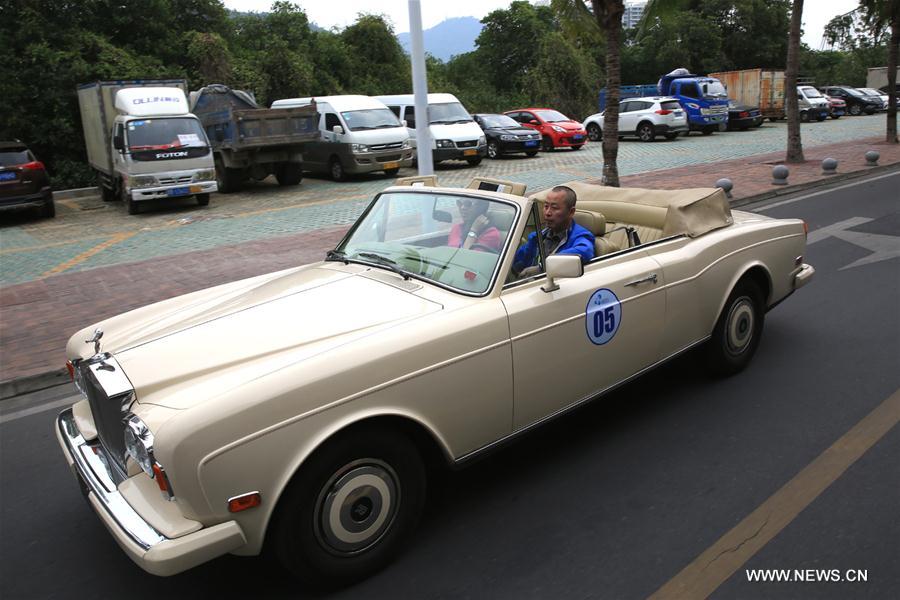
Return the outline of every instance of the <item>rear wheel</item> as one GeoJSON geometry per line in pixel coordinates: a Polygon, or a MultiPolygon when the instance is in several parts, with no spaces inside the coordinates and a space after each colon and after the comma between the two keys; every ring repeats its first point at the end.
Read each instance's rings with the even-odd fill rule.
{"type": "Polygon", "coordinates": [[[601,140],[602,136],[602,131],[600,126],[595,123],[590,123],[587,127],[587,132],[588,136],[591,141],[597,141],[601,140]]]}
{"type": "Polygon", "coordinates": [[[717,375],[730,375],[743,370],[750,362],[760,342],[765,316],[763,294],[758,285],[749,279],[743,279],[737,284],[727,300],[707,345],[707,356],[710,369],[717,375]]]}
{"type": "Polygon", "coordinates": [[[333,157],[330,162],[329,171],[332,178],[335,181],[341,182],[346,180],[347,176],[343,166],[339,158],[337,157],[333,157]]]}
{"type": "Polygon", "coordinates": [[[371,575],[389,563],[407,540],[415,527],[424,505],[426,484],[425,469],[417,448],[406,436],[398,432],[376,429],[364,429],[330,440],[312,456],[296,475],[279,502],[270,531],[272,548],[284,566],[311,584],[321,587],[343,586],[371,575]]]}
{"type": "Polygon", "coordinates": [[[44,204],[41,209],[41,215],[46,218],[54,218],[56,213],[55,208],[54,199],[50,198],[45,200],[44,204]]]}
{"type": "Polygon", "coordinates": [[[643,122],[638,125],[637,132],[638,138],[643,142],[652,142],[655,138],[655,130],[652,124],[647,122],[643,122]]]}
{"type": "Polygon", "coordinates": [[[114,189],[105,185],[101,182],[99,185],[100,190],[102,199],[105,202],[112,202],[116,200],[116,194],[114,189]]]}
{"type": "Polygon", "coordinates": [[[275,172],[276,180],[280,186],[291,186],[299,184],[302,179],[302,164],[297,162],[283,162],[278,165],[275,172]]]}
{"type": "Polygon", "coordinates": [[[238,169],[227,168],[221,158],[216,157],[214,162],[217,186],[219,193],[230,193],[238,190],[242,182],[242,171],[238,169]]]}

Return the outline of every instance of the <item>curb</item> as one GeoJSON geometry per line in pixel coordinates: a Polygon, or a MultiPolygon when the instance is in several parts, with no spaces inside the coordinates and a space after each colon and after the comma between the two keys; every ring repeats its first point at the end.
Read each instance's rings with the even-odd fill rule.
{"type": "Polygon", "coordinates": [[[68,383],[71,381],[66,370],[60,369],[0,382],[0,402],[25,394],[68,383]]]}
{"type": "Polygon", "coordinates": [[[98,196],[100,192],[97,186],[92,187],[78,188],[62,190],[53,190],[54,199],[59,200],[74,199],[94,196],[98,196]]]}
{"type": "Polygon", "coordinates": [[[878,174],[900,169],[900,162],[873,167],[869,167],[863,170],[841,173],[812,181],[794,185],[789,185],[766,192],[731,200],[729,204],[733,208],[738,208],[746,205],[821,187],[825,187],[834,183],[857,179],[870,174],[878,174]]]}
{"type": "MultiPolygon", "coordinates": [[[[811,189],[827,186],[831,184],[860,178],[873,173],[882,173],[895,170],[900,170],[900,163],[893,163],[835,175],[800,184],[790,185],[759,194],[735,199],[730,202],[732,209],[782,196],[786,196],[811,189]]],[[[66,370],[59,369],[24,377],[4,381],[0,381],[0,402],[17,396],[67,383],[71,381],[66,370]]],[[[71,190],[66,190],[62,192],[76,194],[68,197],[83,197],[98,193],[96,187],[71,190]]]]}

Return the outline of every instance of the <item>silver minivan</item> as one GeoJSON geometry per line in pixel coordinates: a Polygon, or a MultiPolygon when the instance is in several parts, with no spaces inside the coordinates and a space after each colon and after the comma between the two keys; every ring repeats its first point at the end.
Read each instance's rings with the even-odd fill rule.
{"type": "Polygon", "coordinates": [[[277,100],[271,104],[271,108],[285,108],[305,105],[315,101],[319,112],[320,139],[307,144],[303,152],[303,168],[308,171],[329,173],[335,181],[344,181],[349,174],[383,171],[389,176],[395,176],[401,167],[411,167],[416,152],[411,145],[407,129],[383,103],[371,97],[359,95],[338,95],[277,100]]]}

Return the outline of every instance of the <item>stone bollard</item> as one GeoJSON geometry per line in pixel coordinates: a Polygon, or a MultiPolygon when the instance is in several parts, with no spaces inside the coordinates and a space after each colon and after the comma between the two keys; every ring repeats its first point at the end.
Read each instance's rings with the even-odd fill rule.
{"type": "Polygon", "coordinates": [[[836,159],[830,157],[823,160],[821,164],[822,168],[822,175],[833,175],[837,173],[836,168],[837,170],[838,162],[836,159]]]}
{"type": "Polygon", "coordinates": [[[782,165],[778,165],[773,168],[772,173],[773,178],[772,185],[787,185],[787,179],[789,175],[789,170],[787,166],[782,165]]]}
{"type": "Polygon", "coordinates": [[[731,180],[727,178],[722,178],[716,181],[715,187],[722,188],[727,198],[731,199],[732,197],[731,191],[733,187],[733,184],[731,180]]]}
{"type": "Polygon", "coordinates": [[[865,153],[866,162],[866,166],[878,166],[878,161],[880,157],[879,153],[873,150],[871,150],[865,153]]]}

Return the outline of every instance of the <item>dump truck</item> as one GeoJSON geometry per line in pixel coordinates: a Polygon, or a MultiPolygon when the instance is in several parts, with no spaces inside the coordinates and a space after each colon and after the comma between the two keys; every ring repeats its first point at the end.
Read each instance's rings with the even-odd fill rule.
{"type": "Polygon", "coordinates": [[[125,202],[129,214],[137,214],[152,200],[193,195],[201,206],[208,205],[210,193],[217,190],[211,148],[198,118],[189,112],[186,95],[187,83],[184,79],[165,80],[121,80],[86,83],[76,87],[89,164],[97,174],[99,187],[105,201],[120,200],[125,202]]]}
{"type": "Polygon", "coordinates": [[[758,107],[762,116],[774,120],[785,118],[785,99],[784,95],[785,79],[784,70],[769,70],[760,68],[713,73],[708,75],[721,81],[728,93],[728,97],[738,104],[758,107]]]}
{"type": "Polygon", "coordinates": [[[305,106],[287,109],[271,109],[260,107],[251,92],[233,89],[221,84],[212,84],[190,93],[190,109],[198,116],[212,145],[218,189],[224,193],[236,191],[246,179],[262,180],[274,173],[279,185],[298,185],[302,178],[304,145],[319,138],[318,115],[315,101],[305,106]]]}

